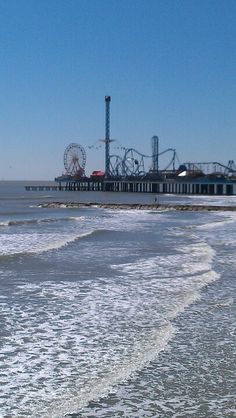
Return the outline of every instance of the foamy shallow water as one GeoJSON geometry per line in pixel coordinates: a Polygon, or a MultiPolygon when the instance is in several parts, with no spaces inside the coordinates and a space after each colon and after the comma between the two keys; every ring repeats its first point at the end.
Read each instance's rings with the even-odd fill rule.
{"type": "Polygon", "coordinates": [[[233,349],[233,325],[235,261],[233,256],[236,244],[235,217],[228,213],[156,213],[145,211],[113,211],[97,209],[69,210],[40,210],[30,202],[32,214],[15,216],[14,223],[4,215],[1,220],[0,237],[1,310],[0,351],[0,417],[64,417],[73,413],[77,416],[119,417],[124,416],[133,417],[228,416],[233,413],[232,367],[233,349]]]}

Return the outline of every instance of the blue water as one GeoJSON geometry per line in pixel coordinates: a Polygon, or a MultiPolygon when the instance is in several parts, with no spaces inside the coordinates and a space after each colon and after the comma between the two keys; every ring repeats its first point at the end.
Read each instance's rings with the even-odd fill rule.
{"type": "MultiPolygon", "coordinates": [[[[159,417],[163,418],[182,417],[235,417],[235,284],[236,216],[234,212],[198,212],[111,210],[98,208],[48,209],[40,207],[41,202],[97,201],[154,203],[154,195],[135,194],[72,192],[25,192],[22,182],[1,182],[0,190],[0,417],[36,418],[85,417],[159,417]]],[[[209,197],[169,196],[159,197],[160,202],[236,204],[235,197],[209,197]]]]}

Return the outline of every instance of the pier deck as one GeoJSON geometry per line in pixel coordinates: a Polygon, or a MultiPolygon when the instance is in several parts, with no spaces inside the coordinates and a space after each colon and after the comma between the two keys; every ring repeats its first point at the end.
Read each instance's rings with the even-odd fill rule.
{"type": "Polygon", "coordinates": [[[27,185],[25,187],[26,192],[27,191],[60,191],[67,190],[66,187],[67,186],[61,185],[27,185]]]}
{"type": "Polygon", "coordinates": [[[141,193],[170,194],[206,195],[236,195],[236,180],[212,178],[205,177],[196,179],[189,178],[181,179],[173,179],[151,180],[143,178],[126,178],[122,179],[112,178],[100,180],[94,180],[90,178],[82,178],[79,180],[74,180],[72,179],[65,181],[54,179],[59,183],[56,185],[26,185],[24,190],[31,191],[88,191],[121,192],[141,193]]]}

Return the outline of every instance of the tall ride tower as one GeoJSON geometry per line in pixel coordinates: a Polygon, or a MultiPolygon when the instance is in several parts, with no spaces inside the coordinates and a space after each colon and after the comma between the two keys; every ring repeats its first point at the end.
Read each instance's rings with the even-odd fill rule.
{"type": "Polygon", "coordinates": [[[158,159],[159,153],[159,140],[158,136],[153,136],[152,139],[152,171],[157,173],[159,168],[159,163],[158,159]]]}
{"type": "Polygon", "coordinates": [[[106,178],[109,177],[110,173],[110,142],[112,142],[110,138],[110,108],[111,96],[105,96],[105,141],[104,139],[105,145],[105,176],[106,178]]]}

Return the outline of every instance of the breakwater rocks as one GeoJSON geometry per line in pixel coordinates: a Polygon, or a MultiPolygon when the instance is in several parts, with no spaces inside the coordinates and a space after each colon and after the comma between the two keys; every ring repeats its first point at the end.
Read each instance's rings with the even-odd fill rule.
{"type": "Polygon", "coordinates": [[[128,204],[120,203],[99,203],[91,202],[87,203],[73,202],[46,202],[48,203],[43,203],[39,205],[39,207],[46,208],[74,208],[95,207],[108,209],[131,210],[135,209],[140,210],[167,210],[190,211],[236,211],[236,206],[208,205],[203,205],[181,204],[157,204],[159,203],[151,204],[136,204],[132,203],[128,204]]]}

